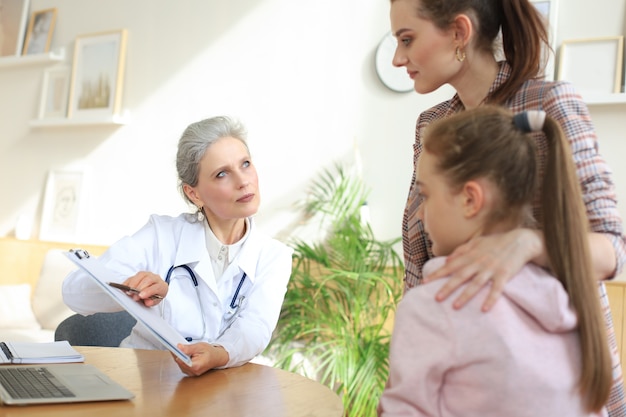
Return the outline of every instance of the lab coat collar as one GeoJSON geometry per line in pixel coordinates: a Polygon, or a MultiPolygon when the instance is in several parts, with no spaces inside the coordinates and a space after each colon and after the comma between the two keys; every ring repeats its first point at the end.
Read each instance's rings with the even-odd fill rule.
{"type": "Polygon", "coordinates": [[[253,283],[255,282],[256,271],[256,267],[258,263],[263,246],[263,238],[256,229],[256,226],[253,218],[249,218],[250,231],[247,239],[241,249],[237,259],[233,262],[238,264],[240,271],[246,273],[248,279],[253,283]]]}
{"type": "MultiPolygon", "coordinates": [[[[192,266],[197,273],[202,277],[212,277],[212,280],[203,279],[212,287],[215,282],[215,278],[212,270],[211,261],[205,245],[206,240],[204,227],[202,222],[185,222],[179,238],[178,247],[175,259],[175,264],[178,265],[186,264],[192,266]]],[[[263,245],[263,238],[256,229],[256,226],[253,218],[249,218],[250,223],[250,233],[239,254],[231,266],[235,266],[239,268],[240,273],[245,272],[249,280],[254,283],[256,274],[256,268],[263,245]]]]}
{"type": "Polygon", "coordinates": [[[187,221],[183,223],[181,235],[180,233],[175,260],[175,265],[190,264],[195,264],[206,258],[210,263],[210,260],[205,245],[205,232],[202,222],[193,222],[187,221]]]}
{"type": "Polygon", "coordinates": [[[209,254],[206,249],[205,242],[205,232],[202,222],[192,221],[187,220],[183,224],[177,247],[174,266],[184,265],[189,265],[195,272],[197,277],[205,282],[214,293],[218,293],[216,278],[214,275],[209,254]]]}

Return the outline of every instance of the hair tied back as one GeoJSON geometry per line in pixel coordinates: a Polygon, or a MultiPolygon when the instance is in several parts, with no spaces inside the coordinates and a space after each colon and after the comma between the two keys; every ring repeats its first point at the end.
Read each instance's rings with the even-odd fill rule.
{"type": "Polygon", "coordinates": [[[522,131],[527,133],[530,132],[534,132],[543,130],[546,114],[544,111],[538,110],[529,110],[517,114],[513,116],[513,121],[516,127],[522,131]]]}

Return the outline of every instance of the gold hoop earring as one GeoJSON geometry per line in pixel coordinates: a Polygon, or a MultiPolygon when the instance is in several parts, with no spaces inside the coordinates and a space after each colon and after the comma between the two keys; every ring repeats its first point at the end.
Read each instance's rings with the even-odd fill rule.
{"type": "Polygon", "coordinates": [[[455,51],[455,56],[458,62],[462,62],[465,60],[466,56],[466,55],[465,51],[461,50],[461,48],[457,46],[456,50],[455,51]]]}

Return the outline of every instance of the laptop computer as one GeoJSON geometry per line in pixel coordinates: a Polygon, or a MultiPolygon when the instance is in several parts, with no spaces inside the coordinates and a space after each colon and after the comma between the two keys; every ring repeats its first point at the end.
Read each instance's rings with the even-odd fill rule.
{"type": "Polygon", "coordinates": [[[4,405],[17,405],[78,402],[97,401],[126,400],[134,398],[134,394],[120,385],[94,366],[86,364],[47,364],[43,365],[13,366],[15,365],[0,366],[0,399],[4,405]]]}

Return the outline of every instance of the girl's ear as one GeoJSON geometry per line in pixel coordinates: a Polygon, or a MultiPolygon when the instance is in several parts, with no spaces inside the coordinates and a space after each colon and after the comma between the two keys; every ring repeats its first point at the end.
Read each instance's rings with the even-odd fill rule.
{"type": "Polygon", "coordinates": [[[466,218],[471,218],[476,216],[481,211],[485,204],[485,197],[486,199],[485,191],[480,183],[476,181],[469,181],[463,186],[462,193],[463,200],[462,202],[464,215],[465,213],[466,218]]]}
{"type": "Polygon", "coordinates": [[[188,198],[198,207],[202,207],[202,202],[199,197],[198,193],[197,193],[195,188],[187,184],[183,184],[183,188],[182,186],[183,191],[188,198]]]}
{"type": "Polygon", "coordinates": [[[460,14],[455,17],[454,21],[453,26],[455,33],[455,39],[458,43],[458,47],[465,48],[469,44],[473,31],[473,25],[471,19],[465,14],[460,14]]]}

